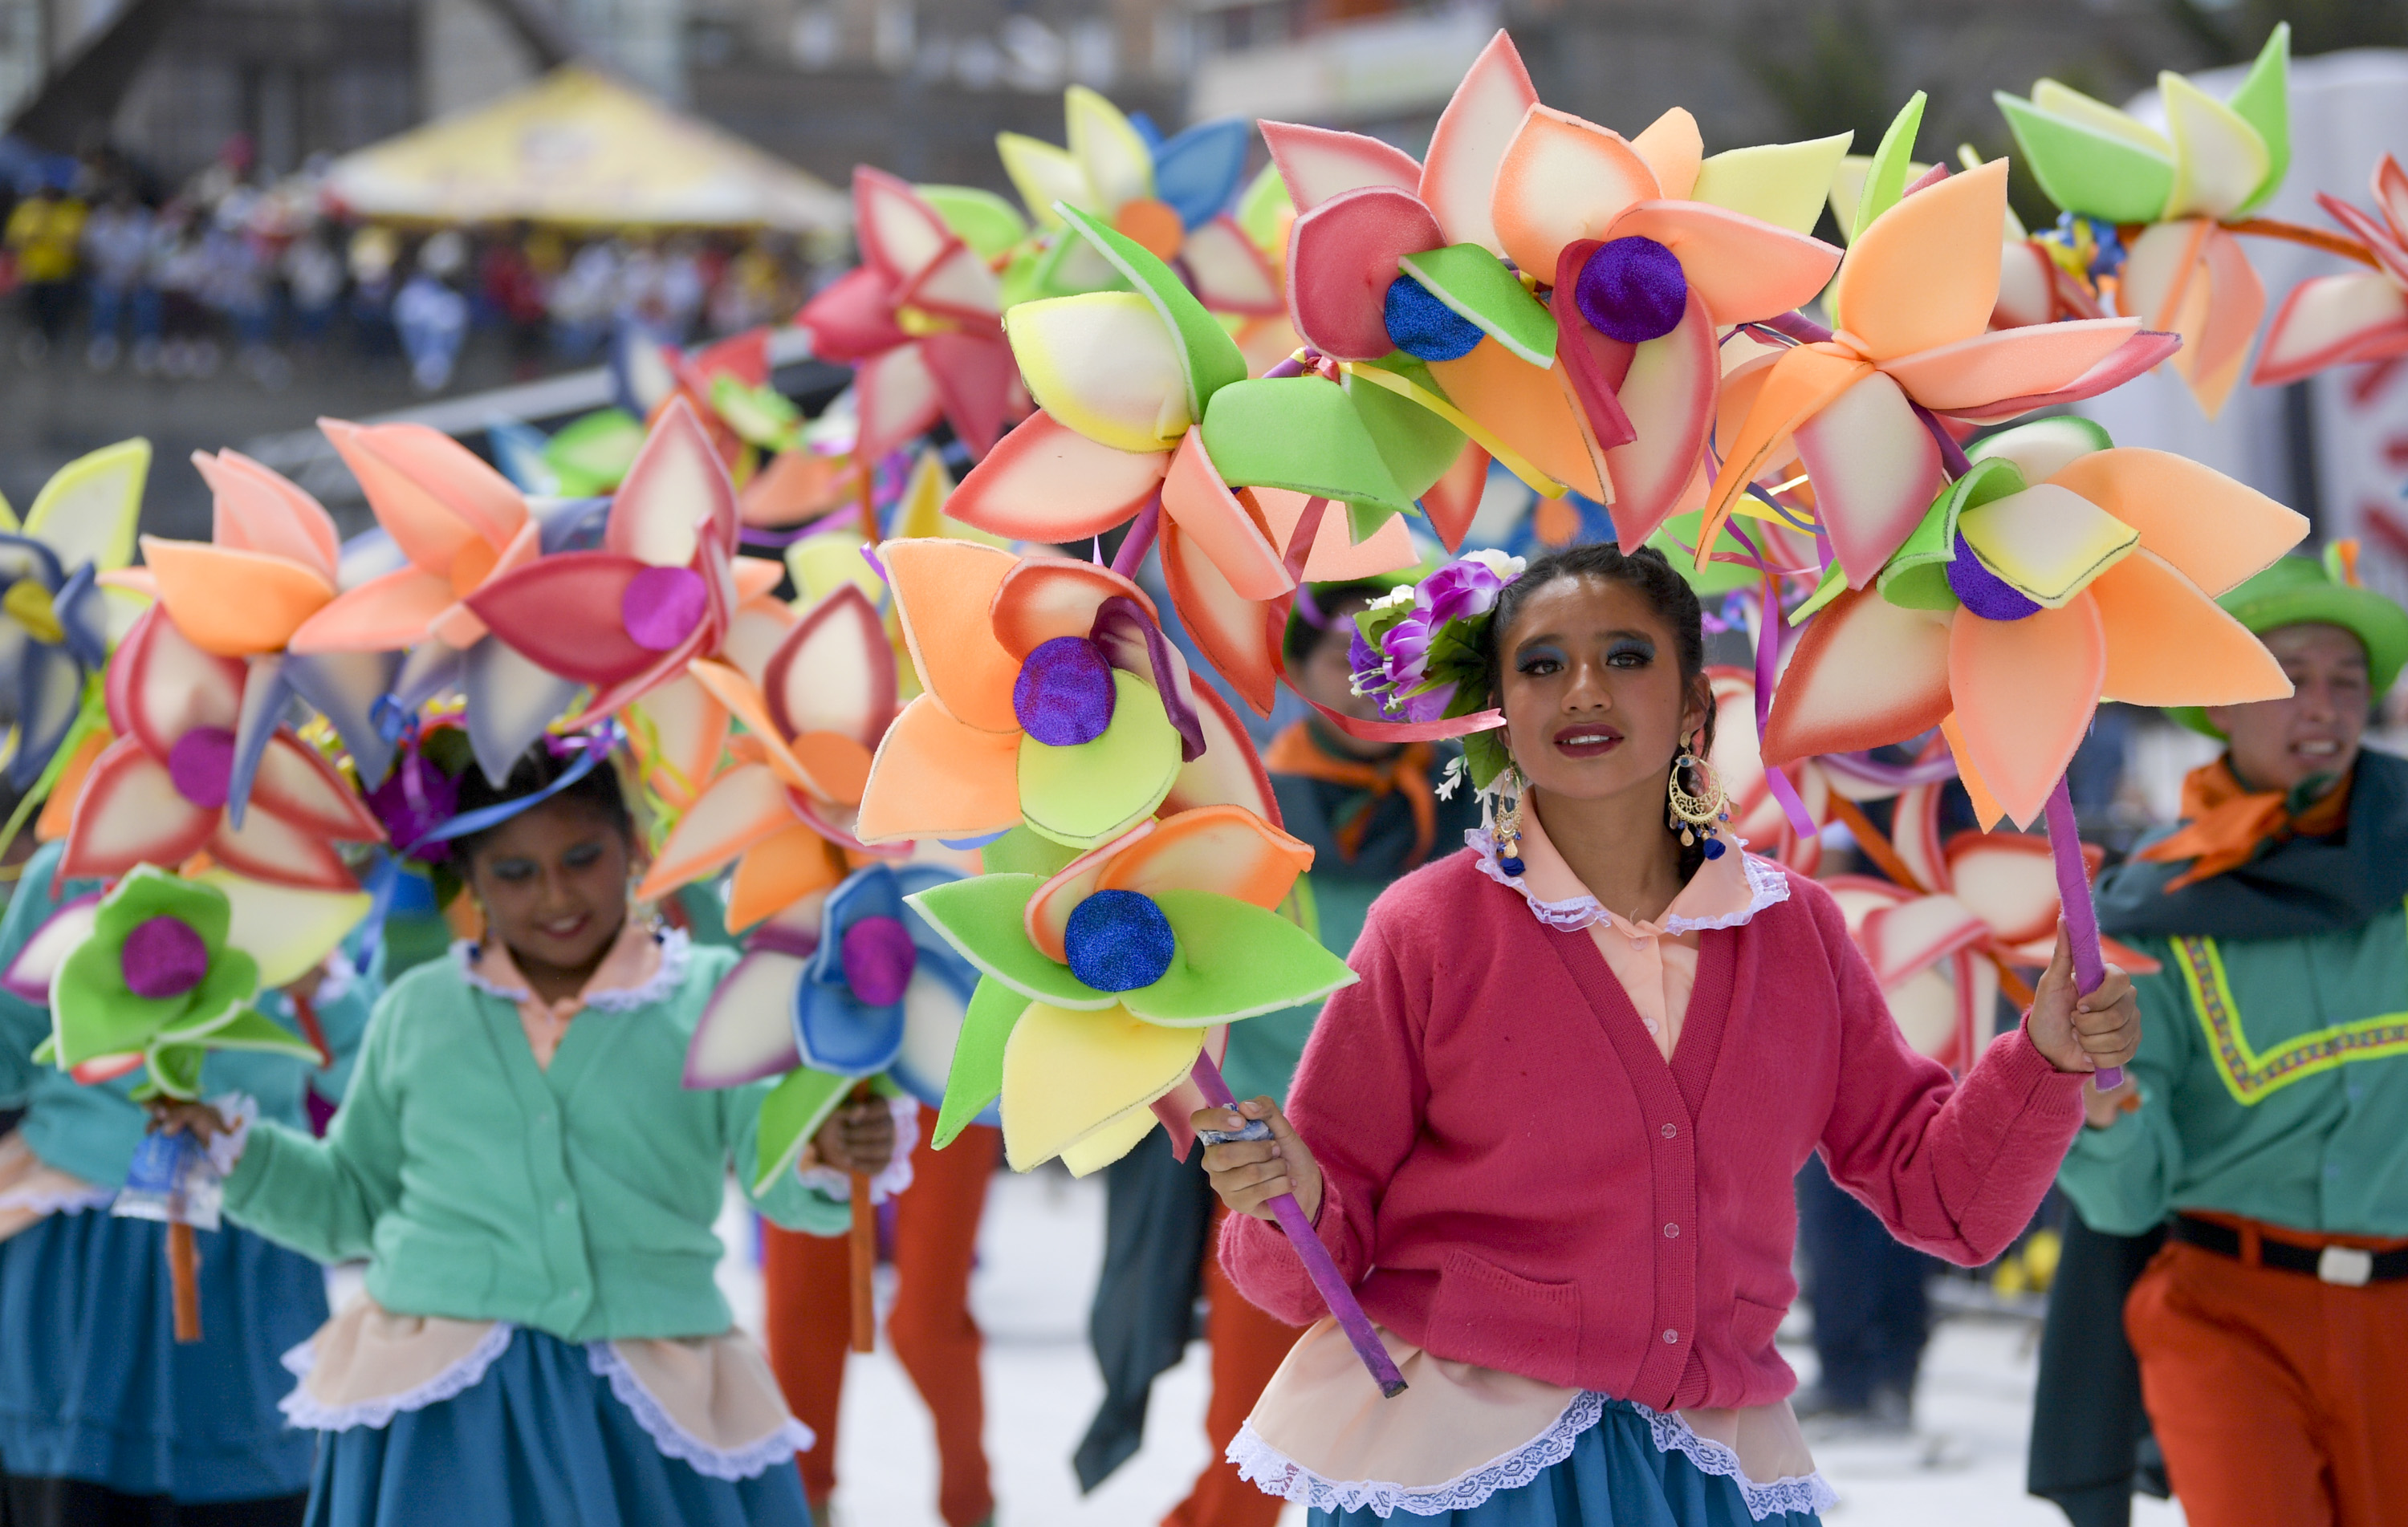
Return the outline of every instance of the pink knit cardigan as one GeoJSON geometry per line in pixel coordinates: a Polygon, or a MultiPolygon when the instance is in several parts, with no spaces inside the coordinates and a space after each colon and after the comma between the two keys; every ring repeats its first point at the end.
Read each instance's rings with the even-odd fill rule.
{"type": "MultiPolygon", "coordinates": [[[[1904,1242],[1964,1264],[1990,1261],[2027,1225],[2081,1122],[2080,1077],[2057,1072],[2021,1029],[1998,1038],[1962,1083],[1907,1048],[1830,895],[1803,877],[1742,927],[1704,931],[1697,983],[1674,1056],[1668,1065],[1587,934],[1543,926],[1520,893],[1481,875],[1469,849],[1404,878],[1375,903],[1350,961],[1362,981],[1331,998],[1304,1053],[1288,1108],[1326,1177],[1317,1230],[1374,1321],[1436,1355],[1671,1409],[1770,1404],[1796,1387],[1772,1338],[1793,1297],[1794,1176],[1811,1150],[1904,1242]]],[[[1274,1317],[1303,1325],[1326,1312],[1276,1226],[1235,1215],[1226,1221],[1220,1255],[1240,1291],[1274,1317]]]]}

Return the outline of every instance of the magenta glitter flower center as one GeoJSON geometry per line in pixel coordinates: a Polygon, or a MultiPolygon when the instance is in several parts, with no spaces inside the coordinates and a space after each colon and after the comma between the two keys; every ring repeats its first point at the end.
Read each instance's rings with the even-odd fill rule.
{"type": "Polygon", "coordinates": [[[842,935],[840,956],[847,981],[858,1000],[870,1006],[887,1006],[901,1002],[916,965],[917,951],[904,924],[898,919],[870,915],[853,923],[842,935]]]}
{"type": "Polygon", "coordinates": [[[203,936],[180,919],[164,913],[142,921],[128,932],[120,952],[121,970],[127,988],[136,996],[157,999],[178,996],[196,987],[208,974],[209,955],[203,936]]]}
{"type": "Polygon", "coordinates": [[[686,639],[702,621],[708,604],[708,591],[701,575],[682,566],[648,566],[635,576],[622,596],[621,621],[628,637],[638,646],[651,651],[670,651],[686,639]]]}
{"type": "Polygon", "coordinates": [[[190,803],[205,809],[222,809],[228,800],[236,748],[236,735],[230,730],[214,727],[193,727],[180,735],[170,749],[167,766],[173,788],[190,803]]]}

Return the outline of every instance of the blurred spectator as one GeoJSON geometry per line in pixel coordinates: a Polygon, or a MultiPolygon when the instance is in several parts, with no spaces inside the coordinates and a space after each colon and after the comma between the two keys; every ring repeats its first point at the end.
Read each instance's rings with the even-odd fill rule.
{"type": "Polygon", "coordinates": [[[215,374],[222,355],[213,333],[207,302],[209,280],[209,256],[201,232],[190,208],[173,205],[162,213],[163,235],[155,247],[154,280],[161,295],[163,342],[160,367],[169,377],[207,378],[215,374]]]}
{"type": "Polygon", "coordinates": [[[543,284],[526,247],[527,235],[523,223],[511,233],[494,237],[479,261],[479,284],[484,302],[508,331],[513,372],[523,379],[533,374],[538,364],[548,313],[543,284]]]}
{"type": "Polygon", "coordinates": [[[21,343],[20,357],[28,364],[39,363],[65,339],[74,306],[79,243],[87,213],[86,205],[55,181],[45,181],[9,213],[0,242],[13,258],[29,327],[21,343]]]}
{"type": "Polygon", "coordinates": [[[419,252],[415,270],[393,304],[394,321],[409,364],[413,382],[422,392],[436,392],[449,385],[468,325],[468,301],[448,282],[461,274],[466,263],[466,239],[457,231],[446,230],[428,239],[419,252]]]}
{"type": "Polygon", "coordinates": [[[353,285],[351,307],[354,346],[363,357],[372,358],[392,353],[396,345],[393,309],[398,247],[391,231],[372,226],[360,229],[350,241],[349,261],[353,285]]]}
{"type": "Polygon", "coordinates": [[[590,360],[608,335],[617,295],[620,261],[614,242],[597,238],[578,250],[552,289],[549,301],[555,358],[576,364],[590,360]]]}
{"type": "Polygon", "coordinates": [[[784,317],[785,274],[775,255],[758,239],[753,239],[728,262],[710,296],[708,324],[714,336],[733,335],[784,317]]]}
{"type": "Polygon", "coordinates": [[[313,229],[294,239],[287,248],[280,264],[289,297],[293,337],[313,349],[322,342],[339,301],[345,278],[344,267],[319,230],[313,229]]]}
{"type": "Polygon", "coordinates": [[[237,366],[262,385],[275,391],[289,381],[289,367],[272,346],[275,312],[269,280],[272,268],[260,236],[253,231],[251,216],[257,206],[256,195],[244,188],[220,201],[205,240],[208,273],[204,295],[207,305],[226,316],[237,338],[237,366]]]}
{"type": "Polygon", "coordinates": [[[158,299],[149,278],[153,232],[151,214],[122,185],[86,220],[80,246],[87,269],[91,331],[86,361],[95,371],[112,369],[122,354],[121,328],[130,318],[136,349],[157,347],[158,299]]]}

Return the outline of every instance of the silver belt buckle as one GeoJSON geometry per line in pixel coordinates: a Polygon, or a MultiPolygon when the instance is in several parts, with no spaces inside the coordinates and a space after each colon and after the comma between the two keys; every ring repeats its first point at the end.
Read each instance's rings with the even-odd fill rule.
{"type": "Polygon", "coordinates": [[[2369,1250],[2337,1246],[2329,1246],[2321,1249],[2315,1273],[2321,1281],[2330,1284],[2354,1287],[2364,1286],[2371,1281],[2373,1265],[2373,1254],[2369,1250]]]}

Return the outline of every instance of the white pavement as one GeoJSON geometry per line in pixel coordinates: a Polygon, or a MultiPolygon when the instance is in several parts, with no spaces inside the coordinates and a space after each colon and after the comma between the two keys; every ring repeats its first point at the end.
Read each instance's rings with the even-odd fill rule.
{"type": "MultiPolygon", "coordinates": [[[[1101,1184],[1051,1172],[998,1177],[989,1204],[972,1303],[986,1335],[987,1445],[999,1502],[997,1527],[1152,1527],[1184,1493],[1204,1459],[1205,1348],[1191,1346],[1185,1362],[1156,1383],[1143,1449],[1091,1496],[1081,1498],[1068,1462],[1102,1389],[1085,1343],[1085,1320],[1103,1243],[1101,1184]]],[[[2032,1327],[2017,1322],[1954,1319],[1942,1324],[1925,1363],[1916,1437],[1903,1442],[1820,1445],[1817,1460],[1843,1499],[1825,1519],[1838,1527],[2064,1527],[2056,1509],[2025,1494],[2022,1485],[2034,1364],[2032,1327]]],[[[837,1527],[938,1527],[933,1436],[917,1395],[882,1341],[879,1352],[851,1360],[839,1446],[837,1527]]],[[[724,1263],[722,1280],[744,1324],[757,1331],[760,1280],[748,1254],[724,1263]]],[[[2180,1508],[2143,1499],[2134,1513],[2135,1527],[2179,1527],[2180,1508]]],[[[743,1217],[732,1212],[721,1224],[734,1246],[750,1243],[743,1217]]],[[[1812,1352],[1800,1348],[1786,1354],[1811,1378],[1812,1352]]],[[[1281,1527],[1302,1527],[1303,1510],[1290,1507],[1281,1527]]]]}

